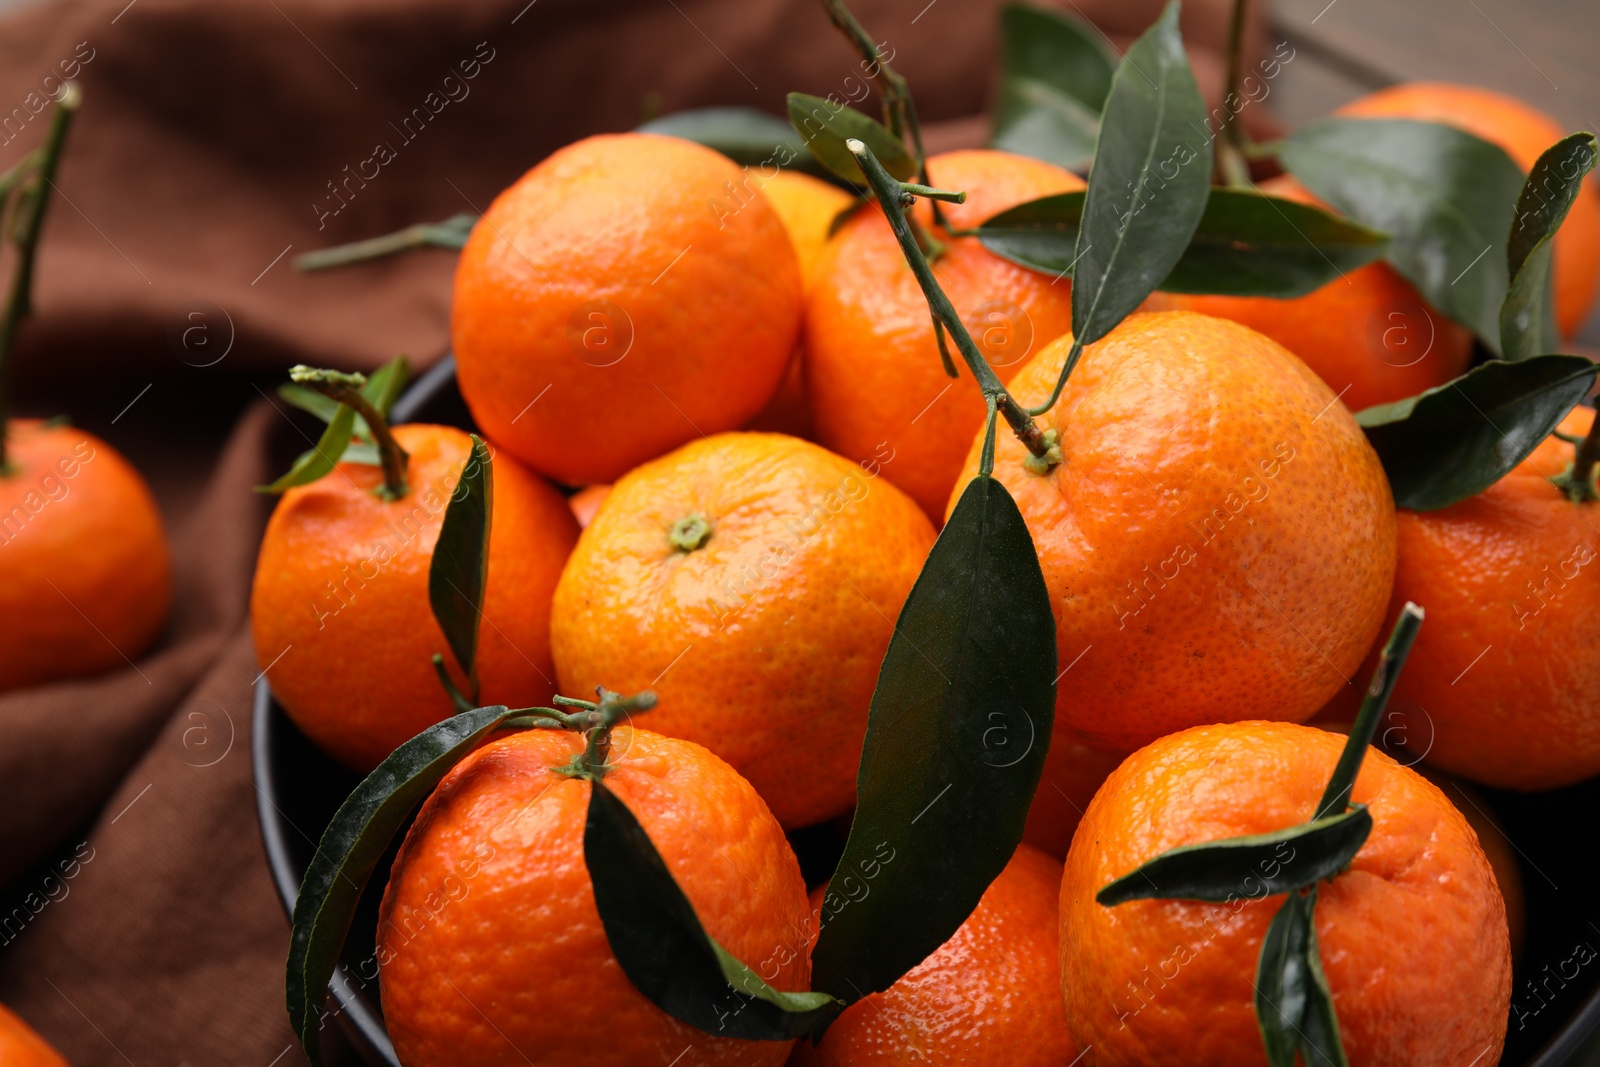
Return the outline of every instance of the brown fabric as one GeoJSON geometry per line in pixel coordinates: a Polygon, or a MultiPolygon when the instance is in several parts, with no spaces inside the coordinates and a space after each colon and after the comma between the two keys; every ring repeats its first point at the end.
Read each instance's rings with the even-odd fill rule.
{"type": "MultiPolygon", "coordinates": [[[[812,0],[63,0],[25,8],[0,21],[0,171],[38,143],[50,118],[45,95],[63,73],[76,74],[86,97],[59,178],[39,265],[37,308],[19,347],[24,413],[67,413],[131,457],[149,475],[174,533],[176,598],[169,635],[136,669],[0,696],[0,925],[0,996],[76,1063],[286,1064],[304,1062],[287,1029],[281,979],[288,931],[262,860],[250,767],[250,686],[258,670],[245,630],[249,576],[267,505],[249,491],[304,442],[292,422],[263,398],[290,362],[370,368],[401,350],[429,361],[446,345],[452,256],[434,251],[334,274],[298,275],[291,258],[307,251],[478,208],[551,149],[589,133],[635,126],[649,95],[660,110],[740,103],[780,112],[786,90],[853,94],[858,63],[812,0]]],[[[995,0],[852,0],[856,14],[888,45],[917,92],[936,149],[981,142],[993,67],[995,0]]],[[[1080,2],[1124,41],[1154,18],[1160,0],[1080,2]]],[[[1204,0],[1184,12],[1198,39],[1220,50],[1227,0],[1204,0]]],[[[1197,64],[1214,85],[1220,65],[1213,58],[1197,64]]]]}

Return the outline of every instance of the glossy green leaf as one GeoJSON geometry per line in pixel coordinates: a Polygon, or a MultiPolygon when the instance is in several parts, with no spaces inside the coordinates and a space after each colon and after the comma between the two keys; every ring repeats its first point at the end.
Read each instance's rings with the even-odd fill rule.
{"type": "Polygon", "coordinates": [[[1007,489],[997,480],[983,476],[968,483],[901,610],[874,692],[858,774],[857,805],[848,840],[823,903],[821,933],[813,954],[813,987],[851,1002],[885,989],[945,942],[963,923],[1015,851],[1043,766],[1053,725],[1056,645],[1050,602],[1029,531],[1007,489]]]}
{"type": "MultiPolygon", "coordinates": [[[[601,781],[593,781],[584,837],[585,860],[593,885],[596,905],[614,956],[633,985],[665,1012],[710,1034],[748,1040],[782,1041],[810,1033],[835,1018],[844,1005],[824,993],[787,993],[774,990],[751,968],[733,956],[707,934],[690,903],[636,817],[601,781]]],[[[805,953],[805,932],[795,930],[796,944],[780,950],[795,954],[805,953]]]]}
{"type": "Polygon", "coordinates": [[[514,713],[502,705],[477,709],[446,719],[402,744],[356,787],[339,808],[329,824],[306,871],[294,909],[286,982],[287,1007],[292,1025],[313,1065],[321,1063],[318,1036],[329,982],[335,970],[356,906],[378,860],[417,804],[426,797],[456,763],[514,713]]]}
{"type": "Polygon", "coordinates": [[[1294,1067],[1295,1055],[1301,1045],[1301,1029],[1309,997],[1310,978],[1308,947],[1314,936],[1313,915],[1316,893],[1314,887],[1308,894],[1290,893],[1283,902],[1263,937],[1255,982],[1255,1010],[1264,1048],[1270,1067],[1294,1067]]]}
{"type": "MultiPolygon", "coordinates": [[[[1201,219],[1181,257],[1157,288],[1164,291],[1286,298],[1304,295],[1382,256],[1387,236],[1309,205],[1243,190],[1213,187],[1201,219]]],[[[1072,272],[1085,192],[1053,195],[1019,205],[983,222],[977,234],[990,251],[1017,264],[1058,277],[1072,272]]]]}
{"type": "Polygon", "coordinates": [[[1563,345],[1555,320],[1551,278],[1553,238],[1582,189],[1584,177],[1596,166],[1595,135],[1586,132],[1571,135],[1544,152],[1532,169],[1517,202],[1507,249],[1510,285],[1498,318],[1503,356],[1510,361],[1557,350],[1563,345]]]}
{"type": "Polygon", "coordinates": [[[493,481],[492,460],[485,441],[473,433],[471,451],[446,509],[430,563],[428,591],[431,609],[459,665],[471,681],[476,699],[475,657],[487,581],[489,546],[493,509],[493,481]]]}
{"type": "Polygon", "coordinates": [[[742,165],[753,167],[775,167],[800,170],[831,179],[831,175],[812,154],[794,128],[781,119],[756,109],[744,107],[708,107],[682,111],[659,117],[638,127],[638,131],[678,137],[710,147],[742,165]]]}
{"type": "Polygon", "coordinates": [[[889,174],[901,181],[909,180],[916,175],[916,162],[902,142],[880,123],[855,109],[807,94],[792,92],[787,99],[790,121],[813,155],[832,173],[856,185],[866,185],[866,180],[854,157],[844,145],[847,139],[859,139],[870,149],[889,174]]]}
{"type": "Polygon", "coordinates": [[[1318,197],[1357,221],[1392,235],[1387,260],[1417,287],[1429,304],[1473,330],[1492,350],[1499,352],[1499,311],[1507,290],[1506,241],[1524,175],[1503,149],[1453,127],[1405,119],[1330,118],[1304,126],[1279,145],[1279,157],[1286,168],[1318,197]]]}
{"type": "Polygon", "coordinates": [[[1066,13],[1020,4],[1008,4],[999,14],[1002,59],[999,101],[990,146],[1042,159],[1070,169],[1083,168],[1092,158],[1099,129],[1100,114],[1110,87],[1115,66],[1097,31],[1087,23],[1066,13]]]}
{"type": "Polygon", "coordinates": [[[1172,0],[1154,26],[1132,44],[1115,73],[1105,106],[1079,234],[1072,299],[1072,321],[1075,340],[1087,346],[1106,334],[1157,288],[1181,258],[1203,214],[1208,195],[1212,156],[1206,111],[1178,32],[1178,3],[1172,0]]]}
{"type": "Polygon", "coordinates": [[[1600,366],[1578,356],[1546,354],[1515,362],[1491,361],[1442,386],[1394,403],[1367,408],[1355,415],[1383,462],[1397,506],[1419,511],[1442,508],[1482,491],[1505,475],[1532,452],[1587,393],[1600,366]]]}
{"type": "MultiPolygon", "coordinates": [[[[1309,979],[1305,1012],[1300,1023],[1302,1063],[1318,1067],[1349,1067],[1343,1046],[1330,986],[1320,958],[1320,949],[1313,922],[1308,922],[1306,957],[1309,979]]],[[[1316,888],[1311,893],[1314,908],[1316,888]]]]}
{"type": "Polygon", "coordinates": [[[311,483],[330,473],[342,457],[351,441],[355,418],[354,410],[345,405],[340,405],[313,449],[299,456],[288,472],[269,485],[256,487],[256,491],[262,493],[280,494],[292,487],[311,483]]]}
{"type": "Polygon", "coordinates": [[[1266,834],[1242,836],[1176,847],[1158,855],[1100,890],[1095,899],[1107,907],[1142,899],[1173,899],[1218,902],[1257,898],[1297,889],[1333,876],[1347,866],[1365,842],[1372,829],[1372,818],[1359,804],[1348,811],[1266,834]]]}

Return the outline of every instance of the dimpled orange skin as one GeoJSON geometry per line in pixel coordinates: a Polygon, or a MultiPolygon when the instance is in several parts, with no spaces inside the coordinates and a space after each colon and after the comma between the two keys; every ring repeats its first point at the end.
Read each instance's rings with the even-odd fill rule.
{"type": "Polygon", "coordinates": [[[21,1019],[2,1004],[0,1006],[0,1063],[8,1067],[70,1067],[67,1060],[58,1053],[21,1019]]]}
{"type": "MultiPolygon", "coordinates": [[[[1334,114],[1353,117],[1404,118],[1438,122],[1462,129],[1503,148],[1527,173],[1542,153],[1568,133],[1551,117],[1517,99],[1477,87],[1431,82],[1411,82],[1385,89],[1342,106],[1334,114]]],[[[1592,308],[1600,275],[1600,188],[1590,176],[1554,240],[1553,277],[1557,323],[1564,337],[1578,333],[1592,308]]]]}
{"type": "Polygon", "coordinates": [[[455,279],[451,329],[461,391],[477,422],[492,440],[540,472],[569,485],[606,481],[703,433],[736,428],[760,411],[774,393],[787,366],[800,326],[802,287],[796,256],[780,219],[759,193],[732,194],[744,177],[738,165],[712,150],[677,138],[630,133],[589,137],[554,153],[497,198],[462,250],[455,279]]]}
{"type": "MultiPolygon", "coordinates": [[[[394,436],[410,454],[407,496],[386,504],[370,491],[382,482],[381,470],[371,465],[340,463],[335,473],[284,494],[267,525],[256,567],[251,606],[254,647],[276,697],[299,727],[319,746],[358,771],[370,770],[401,743],[453,712],[430,660],[443,653],[459,686],[465,684],[429,604],[427,587],[432,555],[444,514],[471,449],[469,436],[456,428],[427,425],[394,426],[394,436]]],[[[556,490],[503,453],[495,458],[489,575],[477,654],[483,703],[522,706],[546,702],[554,691],[549,642],[549,605],[557,578],[579,530],[565,500],[556,490]]]]}
{"type": "MultiPolygon", "coordinates": [[[[1283,300],[1260,297],[1192,296],[1175,294],[1167,298],[1170,306],[1231,319],[1265,334],[1295,353],[1335,391],[1351,412],[1407,397],[1452,380],[1467,369],[1474,341],[1471,332],[1428,306],[1413,286],[1381,260],[1349,272],[1304,296],[1283,300]]],[[[1285,176],[1260,183],[1261,193],[1315,205],[1315,199],[1294,179],[1285,176]]]]}
{"type": "Polygon", "coordinates": [[[623,693],[651,688],[661,698],[650,728],[706,745],[748,777],[786,828],[805,826],[844,812],[853,804],[860,748],[879,667],[901,607],[935,538],[932,526],[914,502],[883,478],[808,442],[773,434],[737,433],[708,437],[639,468],[618,481],[581,537],[555,593],[551,642],[563,693],[592,692],[599,683],[623,693]],[[692,515],[705,519],[713,531],[701,547],[685,552],[668,538],[676,523],[692,515]]]}
{"type": "MultiPolygon", "coordinates": [[[[1544,790],[1574,783],[1600,772],[1600,664],[1591,652],[1600,641],[1600,507],[1570,502],[1549,480],[1571,463],[1574,447],[1551,436],[1510,473],[1479,495],[1434,512],[1399,512],[1399,564],[1391,613],[1408,597],[1426,606],[1429,617],[1395,690],[1408,738],[1433,739],[1426,758],[1440,767],[1498,789],[1544,790]]],[[[1593,411],[1579,407],[1562,422],[1562,431],[1580,435],[1588,431],[1593,411]]]]}
{"type": "MultiPolygon", "coordinates": [[[[791,1044],[715,1037],[666,1015],[632,985],[611,953],[583,856],[583,834],[592,785],[554,772],[583,747],[576,734],[537,730],[517,733],[476,751],[450,772],[423,806],[395,861],[381,906],[377,953],[386,1025],[405,1067],[524,1067],[528,1062],[586,1067],[631,1067],[648,1064],[760,1066],[782,1064],[791,1044]]],[[[722,761],[698,745],[623,726],[614,733],[613,765],[603,780],[643,826],[710,936],[784,992],[809,988],[808,904],[797,861],[775,820],[749,784],[722,761]]]]}
{"type": "MultiPolygon", "coordinates": [[[[1032,474],[1022,466],[1027,452],[1003,426],[997,437],[995,476],[1010,490],[1033,536],[1056,619],[1059,662],[1066,667],[1057,687],[1057,726],[1107,751],[1127,753],[1165,734],[1202,723],[1261,718],[1301,721],[1312,716],[1356,668],[1381,626],[1395,568],[1395,516],[1388,484],[1376,454],[1333,392],[1288,351],[1253,330],[1226,320],[1178,311],[1134,315],[1086,351],[1057,404],[1038,423],[1058,432],[1064,460],[1046,476],[1032,474]]],[[[1012,394],[1027,407],[1047,401],[1070,344],[1066,337],[1041,352],[1012,382],[1012,394]]],[[[949,506],[978,470],[979,435],[949,506]]]]}
{"type": "Polygon", "coordinates": [[[1101,784],[1120,761],[1119,757],[1103,752],[1077,741],[1072,735],[1064,731],[1052,739],[1040,782],[1029,810],[1023,838],[1025,842],[1059,859],[1064,858],[1085,810],[1101,784]]]}
{"type": "Polygon", "coordinates": [[[171,561],[160,515],[149,489],[136,470],[104,441],[71,426],[48,427],[36,420],[11,420],[8,435],[8,461],[16,470],[0,477],[0,691],[121,668],[148,649],[163,632],[171,599],[171,561]]]}
{"type": "MultiPolygon", "coordinates": [[[[991,1063],[1018,1067],[1066,1067],[1079,1052],[1066,1026],[1058,985],[1057,895],[1062,870],[1061,863],[1024,843],[985,892],[976,910],[948,941],[884,992],[873,994],[845,1011],[829,1028],[818,1047],[799,1041],[790,1062],[793,1067],[865,1067],[914,1063],[940,1067],[982,1067],[991,1063]]],[[[813,915],[821,912],[823,887],[811,896],[813,915]]]]}
{"type": "MultiPolygon", "coordinates": [[[[1254,1009],[1254,983],[1261,941],[1284,896],[1219,903],[1144,899],[1107,908],[1093,899],[1101,888],[1172,847],[1285,829],[1311,818],[1346,739],[1314,728],[1275,722],[1248,722],[1195,728],[1163,738],[1130,757],[1101,787],[1067,858],[1060,892],[1061,978],[1069,1028],[1092,1052],[1085,1062],[1107,1067],[1237,1067],[1266,1063],[1254,1009]]],[[[1436,786],[1375,749],[1367,751],[1352,799],[1368,806],[1375,827],[1348,869],[1321,886],[1315,912],[1317,938],[1351,1067],[1448,1067],[1497,1062],[1506,1031],[1511,975],[1506,918],[1493,873],[1470,826],[1436,786]]]]}
{"type": "MultiPolygon", "coordinates": [[[[984,403],[952,340],[948,346],[960,375],[954,382],[943,371],[926,300],[879,208],[875,206],[858,213],[826,247],[819,269],[821,279],[807,301],[806,382],[820,443],[856,461],[892,454],[884,472],[938,523],[966,446],[983,421],[984,403]]],[[[1070,281],[1031,271],[993,256],[973,237],[951,239],[941,234],[947,250],[935,263],[936,278],[1002,382],[1017,372],[1030,354],[1071,328],[1070,281]]],[[[996,151],[959,151],[933,157],[927,164],[935,186],[968,192],[965,205],[942,205],[950,226],[971,228],[1005,209],[1039,197],[1084,188],[1077,176],[1050,164],[996,151]]],[[[931,226],[931,214],[924,200],[915,208],[920,219],[931,226]]]]}

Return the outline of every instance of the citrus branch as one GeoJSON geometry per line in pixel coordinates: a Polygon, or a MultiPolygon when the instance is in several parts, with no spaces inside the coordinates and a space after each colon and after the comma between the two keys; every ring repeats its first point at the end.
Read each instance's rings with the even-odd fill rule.
{"type": "Polygon", "coordinates": [[[1237,121],[1239,113],[1231,109],[1229,100],[1239,101],[1244,30],[1247,18],[1249,0],[1234,0],[1230,23],[1226,79],[1223,89],[1223,108],[1227,118],[1221,130],[1221,149],[1216,155],[1217,175],[1221,182],[1231,187],[1249,188],[1250,184],[1248,167],[1246,161],[1249,145],[1241,124],[1237,121]]]}
{"type": "MultiPolygon", "coordinates": [[[[907,189],[889,175],[863,142],[851,138],[845,142],[874,190],[905,257],[923,291],[938,329],[941,325],[948,333],[980,387],[991,412],[1003,416],[1017,437],[1040,463],[1052,466],[1060,461],[1060,451],[1011,395],[984,358],[938,282],[910,227],[902,208],[907,189]]],[[[987,475],[992,469],[992,449],[987,470],[980,466],[980,474],[987,475]]]]}
{"type": "Polygon", "coordinates": [[[381,496],[390,501],[399,499],[408,493],[407,476],[408,454],[394,437],[385,416],[360,393],[367,380],[365,376],[296,365],[289,370],[290,379],[353,409],[367,423],[379,452],[384,478],[381,496]]]}
{"type": "Polygon", "coordinates": [[[8,218],[7,232],[14,227],[17,252],[17,264],[6,306],[0,320],[0,476],[10,470],[6,446],[6,431],[10,413],[12,373],[11,360],[12,348],[19,325],[32,311],[32,286],[37,248],[49,195],[70,124],[81,101],[81,92],[75,82],[68,81],[62,86],[45,144],[6,174],[0,199],[9,194],[12,187],[21,186],[14,220],[8,218]],[[25,175],[27,169],[33,170],[31,178],[25,175]]]}

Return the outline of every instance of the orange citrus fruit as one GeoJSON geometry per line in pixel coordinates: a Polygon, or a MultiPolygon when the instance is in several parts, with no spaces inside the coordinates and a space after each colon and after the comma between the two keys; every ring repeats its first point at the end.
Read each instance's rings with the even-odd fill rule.
{"type": "Polygon", "coordinates": [[[580,489],[568,498],[569,505],[580,528],[586,528],[592,520],[601,503],[612,487],[607,483],[597,483],[580,489]]]}
{"type": "MultiPolygon", "coordinates": [[[[834,218],[855,199],[839,187],[802,173],[782,170],[769,178],[757,177],[756,182],[785,226],[797,253],[805,292],[810,294],[818,278],[818,267],[834,218]]],[[[749,429],[812,437],[814,423],[807,400],[803,374],[804,341],[803,336],[794,351],[783,379],[769,403],[748,425],[749,429]]]]}
{"type": "MultiPolygon", "coordinates": [[[[800,1041],[790,1062],[793,1067],[859,1067],[913,1063],[944,1067],[980,1067],[1003,1064],[1018,1067],[1067,1067],[1079,1051],[1068,1031],[1058,987],[1058,943],[1057,896],[1062,867],[1060,863],[1024,843],[985,892],[977,908],[949,940],[890,987],[851,1006],[829,1027],[818,1046],[800,1041]]],[[[811,896],[813,916],[829,912],[823,886],[811,896]]]]}
{"type": "Polygon", "coordinates": [[[850,808],[872,692],[895,620],[934,540],[932,525],[911,500],[881,477],[814,444],[781,435],[731,432],[689,444],[620,478],[579,540],[555,592],[551,629],[555,663],[563,692],[592,692],[600,684],[619,691],[654,690],[662,703],[651,715],[651,729],[704,744],[748,777],[786,828],[813,824],[850,808]]]}
{"type": "Polygon", "coordinates": [[[19,1017],[3,1005],[0,1005],[0,1063],[8,1067],[69,1067],[68,1061],[63,1057],[19,1017]]]}
{"type": "Polygon", "coordinates": [[[1025,842],[1059,859],[1065,857],[1083,814],[1098,788],[1120,761],[1118,757],[1085,745],[1064,731],[1054,737],[1044,765],[1041,780],[1029,810],[1023,838],[1025,842]]]}
{"type": "MultiPolygon", "coordinates": [[[[806,318],[806,383],[820,443],[858,462],[892,456],[883,466],[887,477],[914,498],[932,518],[940,519],[966,446],[983,421],[984,403],[953,342],[948,345],[960,376],[953,380],[944,373],[926,300],[880,210],[875,204],[855,215],[823,250],[818,283],[809,297],[806,318]]],[[[940,231],[946,250],[933,264],[938,281],[997,375],[1006,382],[1040,346],[1071,328],[1070,281],[1034,272],[993,256],[975,237],[952,238],[940,231]]],[[[965,205],[940,205],[952,227],[969,228],[1020,202],[1084,188],[1077,176],[1045,162],[996,151],[959,151],[932,157],[927,165],[935,186],[968,192],[965,205]]],[[[926,201],[919,201],[913,214],[927,226],[933,217],[926,201]]]]}
{"type": "MultiPolygon", "coordinates": [[[[377,951],[385,1019],[398,1056],[408,1067],[524,1067],[527,1063],[630,1067],[645,1063],[777,1065],[789,1055],[789,1042],[749,1042],[712,1036],[665,1014],[633,986],[614,958],[596,907],[582,844],[592,784],[555,772],[583,748],[578,734],[530,729],[476,750],[449,773],[422,807],[394,863],[381,907],[377,951]]],[[[733,769],[699,745],[624,726],[616,729],[606,785],[637,817],[710,936],[784,992],[808,989],[810,973],[807,900],[797,861],[777,823],[755,791],[733,769]]]]}
{"type": "MultiPolygon", "coordinates": [[[[1407,740],[1437,766],[1499,789],[1541,790],[1570,784],[1600,773],[1600,660],[1590,653],[1600,642],[1600,545],[1595,529],[1600,505],[1572,503],[1551,481],[1573,460],[1573,446],[1551,436],[1513,470],[1481,494],[1436,511],[1399,513],[1399,561],[1391,610],[1408,598],[1426,606],[1429,617],[1396,688],[1394,706],[1404,717],[1407,740]]],[[[1566,417],[1560,428],[1569,434],[1586,434],[1594,412],[1581,406],[1566,417]]]]}
{"type": "MultiPolygon", "coordinates": [[[[387,504],[372,491],[383,481],[378,467],[344,461],[319,481],[287,490],[269,520],[257,561],[251,603],[253,643],[276,697],[299,727],[321,747],[356,770],[369,770],[407,739],[451,714],[453,707],[435,673],[430,657],[443,653],[459,686],[466,687],[429,605],[429,569],[444,513],[471,452],[469,435],[455,428],[420,424],[393,427],[394,436],[410,456],[407,495],[387,504]]],[[[477,649],[482,702],[527,705],[546,701],[554,691],[554,671],[549,649],[549,608],[556,580],[579,531],[565,500],[555,489],[502,453],[494,461],[488,581],[477,649]]]]}
{"type": "Polygon", "coordinates": [[[0,475],[0,547],[5,563],[0,575],[0,691],[123,667],[149,648],[163,632],[171,599],[171,563],[160,514],[149,489],[136,470],[107,443],[77,428],[17,418],[6,427],[10,471],[0,475]]]}
{"type": "MultiPolygon", "coordinates": [[[[1567,134],[1553,118],[1519,100],[1484,88],[1436,82],[1409,82],[1377,92],[1340,107],[1334,114],[1353,117],[1405,118],[1435,122],[1464,130],[1503,148],[1526,173],[1542,153],[1567,134]]],[[[1572,336],[1581,328],[1593,304],[1600,275],[1600,191],[1592,177],[1570,210],[1554,241],[1553,283],[1558,326],[1564,336],[1572,336]]]]}
{"type": "MultiPolygon", "coordinates": [[[[1103,1067],[1230,1067],[1266,1063],[1254,1008],[1255,980],[1262,939],[1284,897],[1249,893],[1227,903],[1143,899],[1108,908],[1094,900],[1098,890],[1170,848],[1284,829],[1311,819],[1346,738],[1288,722],[1246,722],[1199,727],[1166,737],[1137,752],[1113,773],[1090,806],[1067,859],[1060,892],[1061,980],[1070,1030],[1103,1067]]],[[[1316,935],[1349,1063],[1363,1067],[1450,1067],[1497,1062],[1507,1026],[1511,969],[1504,907],[1488,862],[1469,823],[1431,782],[1378,751],[1369,749],[1353,790],[1353,801],[1367,806],[1375,825],[1349,868],[1321,886],[1315,910],[1316,935]]]]}
{"type": "MultiPolygon", "coordinates": [[[[1056,619],[1059,655],[1057,725],[1107,751],[1127,752],[1189,725],[1253,718],[1308,719],[1357,668],[1383,621],[1395,567],[1395,509],[1380,461],[1334,393],[1285,348],[1237,322],[1173,310],[1133,316],[1086,350],[1067,388],[1038,425],[1058,432],[1063,461],[1043,476],[1024,468],[1025,448],[1002,426],[997,438],[995,476],[1010,490],[1031,530],[1056,619]]],[[[1047,400],[1071,344],[1065,337],[1046,347],[1013,379],[1010,389],[1022,405],[1037,406],[1047,400]]],[[[977,474],[980,433],[956,488],[977,474]]]]}
{"type": "MultiPolygon", "coordinates": [[[[1168,305],[1231,319],[1261,332],[1296,354],[1333,389],[1351,411],[1408,397],[1451,380],[1466,370],[1473,348],[1472,332],[1429,307],[1415,288],[1386,263],[1380,261],[1358,268],[1306,295],[1294,298],[1171,295],[1168,305]]],[[[1261,193],[1316,205],[1314,197],[1287,175],[1261,183],[1261,193]]]]}
{"type": "Polygon", "coordinates": [[[554,153],[499,196],[471,233],[456,270],[451,329],[461,391],[479,426],[499,445],[543,474],[572,485],[612,480],[637,464],[701,435],[742,426],[769,401],[784,374],[800,325],[802,293],[798,261],[781,221],[762,195],[735,196],[742,170],[718,152],[677,138],[632,133],[589,137],[554,153]]]}

